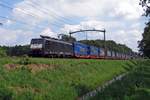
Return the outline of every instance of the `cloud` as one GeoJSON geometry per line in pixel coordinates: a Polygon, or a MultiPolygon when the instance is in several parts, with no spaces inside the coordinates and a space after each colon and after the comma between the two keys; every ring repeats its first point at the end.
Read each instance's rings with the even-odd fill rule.
{"type": "Polygon", "coordinates": [[[6,25],[10,25],[14,23],[10,20],[6,20],[6,23],[5,21],[6,25]]]}
{"type": "Polygon", "coordinates": [[[0,41],[1,39],[0,44],[5,45],[9,45],[8,41],[9,43],[9,41],[13,42],[17,39],[17,37],[18,31],[14,31],[12,32],[6,29],[0,28],[0,41]],[[12,40],[13,40],[14,41],[12,41],[12,40]]]}
{"type": "Polygon", "coordinates": [[[138,2],[140,1],[136,0],[122,0],[121,2],[117,2],[119,3],[115,6],[114,11],[112,14],[114,17],[118,16],[119,18],[119,16],[129,20],[132,20],[139,19],[143,13],[142,7],[139,7],[139,3],[138,2]]]}
{"type": "Polygon", "coordinates": [[[20,45],[25,44],[29,44],[30,40],[32,37],[33,33],[28,31],[17,30],[13,30],[2,28],[0,28],[0,41],[1,39],[0,44],[2,45],[6,45],[10,46],[18,44],[20,45]]]}
{"type": "Polygon", "coordinates": [[[138,51],[138,47],[137,49],[138,45],[137,41],[141,40],[142,36],[141,34],[142,32],[140,30],[136,29],[132,30],[128,30],[130,31],[123,30],[119,30],[115,31],[112,33],[107,35],[107,39],[110,39],[116,41],[118,43],[125,44],[129,47],[133,49],[134,51],[138,51]]]}
{"type": "Polygon", "coordinates": [[[15,5],[15,7],[13,11],[13,15],[20,18],[24,18],[28,17],[29,22],[35,23],[39,23],[46,20],[50,22],[52,22],[61,18],[63,20],[65,20],[69,17],[73,16],[78,18],[79,17],[84,17],[85,19],[89,19],[93,18],[97,19],[98,17],[103,18],[104,16],[108,18],[110,17],[114,17],[118,18],[119,17],[127,19],[138,19],[140,18],[142,13],[143,13],[141,8],[139,7],[138,2],[140,1],[136,0],[110,0],[112,1],[104,0],[75,0],[77,1],[69,0],[29,0],[25,0],[15,5]],[[65,16],[66,18],[64,18],[65,16]],[[110,4],[112,5],[109,5],[110,4]]]}
{"type": "Polygon", "coordinates": [[[58,38],[58,34],[54,32],[49,28],[47,28],[41,32],[40,35],[47,36],[55,38],[58,38]]]}

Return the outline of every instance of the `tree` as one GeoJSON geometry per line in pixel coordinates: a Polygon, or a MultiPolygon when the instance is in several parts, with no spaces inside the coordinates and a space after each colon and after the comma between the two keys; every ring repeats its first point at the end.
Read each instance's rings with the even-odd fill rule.
{"type": "Polygon", "coordinates": [[[6,57],[7,56],[6,51],[6,49],[5,48],[0,46],[0,57],[6,57]]]}
{"type": "Polygon", "coordinates": [[[7,51],[7,55],[10,56],[19,56],[28,55],[29,53],[29,49],[30,51],[29,46],[30,45],[25,45],[23,46],[19,45],[17,46],[17,45],[12,47],[8,47],[7,51]]]}
{"type": "MultiPolygon", "coordinates": [[[[143,38],[139,43],[140,52],[142,52],[144,56],[146,56],[150,58],[150,19],[148,23],[147,23],[145,28],[143,34],[142,33],[143,38]]],[[[144,15],[149,18],[150,16],[150,0],[140,0],[140,4],[141,4],[145,12],[144,15]]]]}
{"type": "Polygon", "coordinates": [[[144,14],[146,17],[150,17],[150,0],[140,0],[140,6],[141,4],[145,12],[144,14]]]}
{"type": "Polygon", "coordinates": [[[71,43],[76,41],[76,39],[74,37],[63,34],[59,34],[59,38],[61,35],[61,39],[62,41],[71,42],[71,43]]]}
{"type": "Polygon", "coordinates": [[[147,24],[144,30],[144,33],[142,34],[143,38],[140,42],[139,45],[140,51],[146,56],[150,58],[150,22],[148,23],[147,24]]]}

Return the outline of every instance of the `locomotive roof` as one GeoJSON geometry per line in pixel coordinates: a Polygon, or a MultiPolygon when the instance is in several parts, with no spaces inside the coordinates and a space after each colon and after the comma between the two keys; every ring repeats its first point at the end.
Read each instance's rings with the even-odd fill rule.
{"type": "Polygon", "coordinates": [[[46,40],[56,42],[65,44],[72,45],[72,43],[69,43],[64,41],[53,39],[48,38],[50,39],[46,38],[43,38],[46,40]]]}

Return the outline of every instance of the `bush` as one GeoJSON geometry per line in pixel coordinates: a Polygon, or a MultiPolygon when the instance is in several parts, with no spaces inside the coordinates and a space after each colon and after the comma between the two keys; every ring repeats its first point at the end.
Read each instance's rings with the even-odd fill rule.
{"type": "Polygon", "coordinates": [[[24,56],[26,57],[22,57],[18,62],[18,64],[25,65],[31,64],[31,62],[28,56],[24,56]]]}
{"type": "Polygon", "coordinates": [[[0,48],[0,57],[6,57],[7,56],[6,51],[0,48]]]}
{"type": "Polygon", "coordinates": [[[81,84],[77,84],[79,85],[73,85],[78,94],[78,96],[81,96],[89,92],[90,91],[89,87],[86,87],[88,86],[81,84]]]}
{"type": "Polygon", "coordinates": [[[12,93],[8,90],[4,88],[0,88],[0,100],[12,100],[12,93]]]}

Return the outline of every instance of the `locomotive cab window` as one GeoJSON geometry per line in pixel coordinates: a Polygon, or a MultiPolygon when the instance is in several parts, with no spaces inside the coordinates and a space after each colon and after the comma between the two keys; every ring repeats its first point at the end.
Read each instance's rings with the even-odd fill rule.
{"type": "Polygon", "coordinates": [[[43,45],[43,39],[32,39],[31,42],[30,48],[33,49],[42,49],[43,45]]]}
{"type": "Polygon", "coordinates": [[[32,39],[31,44],[43,44],[43,39],[32,39]]]}

